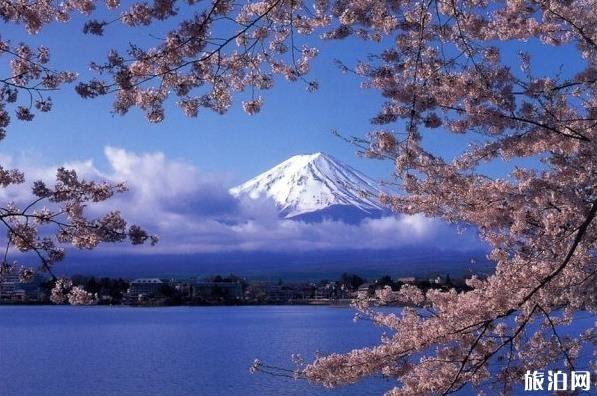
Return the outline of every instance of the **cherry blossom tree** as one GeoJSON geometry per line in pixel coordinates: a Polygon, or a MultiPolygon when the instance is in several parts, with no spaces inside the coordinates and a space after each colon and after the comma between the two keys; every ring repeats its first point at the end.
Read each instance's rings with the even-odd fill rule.
{"type": "MultiPolygon", "coordinates": [[[[75,171],[62,168],[57,170],[55,183],[51,186],[42,180],[33,181],[31,202],[20,208],[15,202],[7,202],[0,207],[0,222],[6,232],[6,242],[3,258],[0,264],[0,281],[4,274],[19,271],[23,282],[30,280],[36,270],[30,266],[23,266],[17,261],[8,260],[13,252],[34,254],[40,264],[38,270],[50,274],[55,284],[50,299],[56,303],[86,304],[92,301],[94,297],[79,287],[73,287],[71,280],[55,277],[53,270],[54,265],[64,259],[65,250],[61,245],[70,244],[79,249],[93,249],[101,243],[121,242],[127,239],[133,244],[142,244],[149,240],[153,244],[157,243],[157,236],[151,236],[137,225],[128,226],[119,211],[112,211],[99,218],[89,218],[86,214],[86,207],[107,200],[115,194],[126,191],[125,183],[113,184],[106,182],[90,181],[80,178],[75,171]]],[[[52,108],[50,93],[64,84],[73,82],[77,76],[75,72],[53,70],[49,65],[50,51],[45,47],[33,48],[25,43],[14,44],[4,37],[0,37],[0,53],[8,67],[5,75],[0,75],[0,140],[4,138],[11,121],[10,109],[14,110],[14,116],[21,121],[33,121],[36,112],[49,112],[52,108]]],[[[94,7],[91,2],[55,4],[51,2],[1,1],[0,13],[5,23],[24,24],[30,33],[37,34],[43,25],[54,21],[65,22],[73,11],[88,12],[94,7]]],[[[0,187],[6,188],[26,182],[24,173],[17,169],[7,169],[0,165],[0,187]]]]}
{"type": "MultiPolygon", "coordinates": [[[[401,193],[381,197],[382,202],[404,214],[421,213],[455,223],[473,225],[491,248],[490,259],[496,263],[495,273],[486,279],[470,278],[470,292],[402,289],[397,298],[424,308],[404,308],[400,315],[381,314],[364,302],[356,303],[361,315],[390,330],[377,346],[321,357],[289,374],[331,387],[352,382],[379,373],[397,380],[390,394],[449,394],[468,386],[509,393],[525,372],[557,364],[573,371],[583,344],[596,340],[592,330],[570,337],[558,333],[561,326],[571,323],[575,310],[595,311],[597,179],[596,97],[597,17],[594,0],[323,0],[205,1],[160,0],[122,5],[116,0],[105,1],[114,18],[93,19],[94,0],[73,0],[58,4],[50,1],[0,0],[0,12],[5,22],[21,24],[34,35],[47,23],[68,21],[72,13],[90,15],[82,31],[100,36],[116,22],[133,28],[171,20],[174,26],[157,44],[148,48],[133,44],[110,52],[107,58],[90,63],[96,77],[76,83],[76,93],[87,99],[110,94],[114,99],[113,112],[123,115],[134,107],[144,111],[149,122],[160,122],[165,118],[164,103],[174,99],[185,114],[195,118],[203,108],[224,114],[238,95],[247,114],[257,114],[265,104],[258,92],[272,88],[276,80],[300,81],[310,92],[318,89],[318,82],[308,78],[311,62],[317,56],[316,40],[362,39],[384,49],[375,54],[363,54],[363,61],[355,65],[339,64],[341,71],[361,76],[363,88],[379,90],[386,102],[371,122],[378,126],[364,139],[353,139],[366,156],[393,160],[401,193]],[[568,73],[540,74],[530,52],[519,52],[519,61],[511,61],[505,52],[515,42],[529,42],[545,51],[558,47],[574,48],[574,56],[561,60],[568,73]],[[428,151],[422,141],[434,138],[435,130],[472,137],[457,158],[448,160],[428,151]],[[482,164],[530,157],[541,165],[516,169],[507,177],[498,179],[482,174],[482,164]]],[[[58,238],[86,248],[125,237],[124,221],[115,213],[91,222],[81,219],[82,201],[107,199],[115,186],[79,181],[74,174],[61,170],[54,190],[38,184],[33,193],[64,205],[71,229],[55,223],[53,215],[8,207],[1,212],[13,245],[22,250],[43,250],[42,260],[54,261],[55,246],[38,236],[28,218],[60,226],[58,238]]],[[[0,81],[0,127],[3,133],[10,121],[9,107],[18,120],[31,121],[35,113],[52,109],[48,91],[76,80],[76,73],[49,69],[49,49],[15,45],[1,38],[0,53],[10,58],[10,75],[0,81]]],[[[2,169],[2,186],[24,181],[21,172],[2,169]]],[[[256,361],[253,370],[269,372],[277,370],[256,361]]],[[[135,228],[132,241],[145,240],[148,235],[135,228]]]]}

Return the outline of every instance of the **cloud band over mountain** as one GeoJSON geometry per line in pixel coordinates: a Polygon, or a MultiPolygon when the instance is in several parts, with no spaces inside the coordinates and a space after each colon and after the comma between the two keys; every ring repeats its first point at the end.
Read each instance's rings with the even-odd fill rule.
{"type": "MultiPolygon", "coordinates": [[[[415,246],[464,251],[478,249],[482,246],[473,230],[460,233],[451,225],[421,216],[385,215],[380,218],[368,218],[355,225],[339,220],[324,220],[312,223],[281,218],[276,202],[268,198],[252,199],[242,196],[236,197],[229,194],[228,175],[202,172],[189,163],[168,158],[161,152],[139,154],[113,147],[105,147],[104,154],[109,165],[107,170],[99,170],[91,160],[70,162],[62,165],[74,169],[84,178],[115,181],[126,181],[130,191],[89,209],[91,214],[100,215],[107,210],[120,210],[128,220],[141,225],[153,233],[160,234],[161,242],[155,247],[133,247],[122,245],[102,247],[103,251],[113,253],[191,254],[242,251],[265,251],[278,252],[361,249],[388,249],[415,246]]],[[[30,197],[29,189],[33,180],[42,179],[51,182],[57,165],[31,166],[30,158],[26,167],[16,158],[6,158],[5,162],[25,169],[27,180],[26,184],[1,191],[2,199],[26,202],[30,197]]]]}

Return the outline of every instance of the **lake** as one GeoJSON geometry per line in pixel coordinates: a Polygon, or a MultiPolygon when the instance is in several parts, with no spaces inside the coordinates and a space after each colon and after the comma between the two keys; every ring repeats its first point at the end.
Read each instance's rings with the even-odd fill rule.
{"type": "Polygon", "coordinates": [[[358,346],[375,345],[383,331],[367,322],[352,323],[354,311],[347,307],[289,306],[191,307],[139,308],[122,307],[16,306],[0,306],[0,396],[82,395],[323,395],[327,394],[350,395],[379,394],[392,387],[391,383],[381,378],[331,391],[301,381],[259,374],[249,374],[249,367],[256,357],[269,364],[292,368],[291,354],[300,353],[309,359],[317,352],[348,351],[358,346]]]}
{"type": "MultiPolygon", "coordinates": [[[[261,374],[251,375],[248,370],[253,360],[258,357],[267,364],[292,368],[291,354],[300,353],[309,361],[316,352],[345,352],[357,347],[376,345],[383,331],[366,321],[352,323],[354,311],[347,307],[305,306],[178,307],[148,308],[115,307],[24,306],[0,306],[0,396],[80,395],[84,396],[133,395],[228,395],[378,395],[393,387],[393,382],[380,378],[372,378],[356,385],[342,387],[331,391],[300,381],[261,374]]],[[[585,314],[573,327],[591,327],[595,318],[585,314]]]]}

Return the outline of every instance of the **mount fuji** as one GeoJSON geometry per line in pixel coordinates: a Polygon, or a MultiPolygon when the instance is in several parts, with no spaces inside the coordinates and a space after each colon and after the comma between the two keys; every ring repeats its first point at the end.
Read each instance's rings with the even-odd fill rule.
{"type": "Polygon", "coordinates": [[[385,191],[373,180],[351,167],[341,163],[329,154],[319,153],[294,156],[265,172],[230,190],[231,195],[239,198],[246,197],[253,199],[266,198],[274,200],[283,218],[315,222],[325,219],[340,220],[351,224],[359,222],[365,218],[378,218],[385,214],[389,213],[388,209],[381,205],[378,197],[385,191]]]}

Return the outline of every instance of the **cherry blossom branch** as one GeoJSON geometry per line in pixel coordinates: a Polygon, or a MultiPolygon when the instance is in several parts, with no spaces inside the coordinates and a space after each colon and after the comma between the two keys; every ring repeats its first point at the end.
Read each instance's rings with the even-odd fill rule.
{"type": "Polygon", "coordinates": [[[533,290],[524,297],[520,305],[522,305],[528,301],[543,287],[555,278],[560,273],[564,270],[570,261],[596,215],[597,211],[597,201],[594,201],[590,210],[584,222],[579,227],[574,240],[565,258],[559,267],[542,280],[533,290]]]}
{"type": "Polygon", "coordinates": [[[568,364],[568,369],[575,370],[575,366],[558,333],[550,315],[545,309],[538,305],[538,307],[544,315],[548,321],[552,331],[553,335],[555,336],[568,364]]]}

